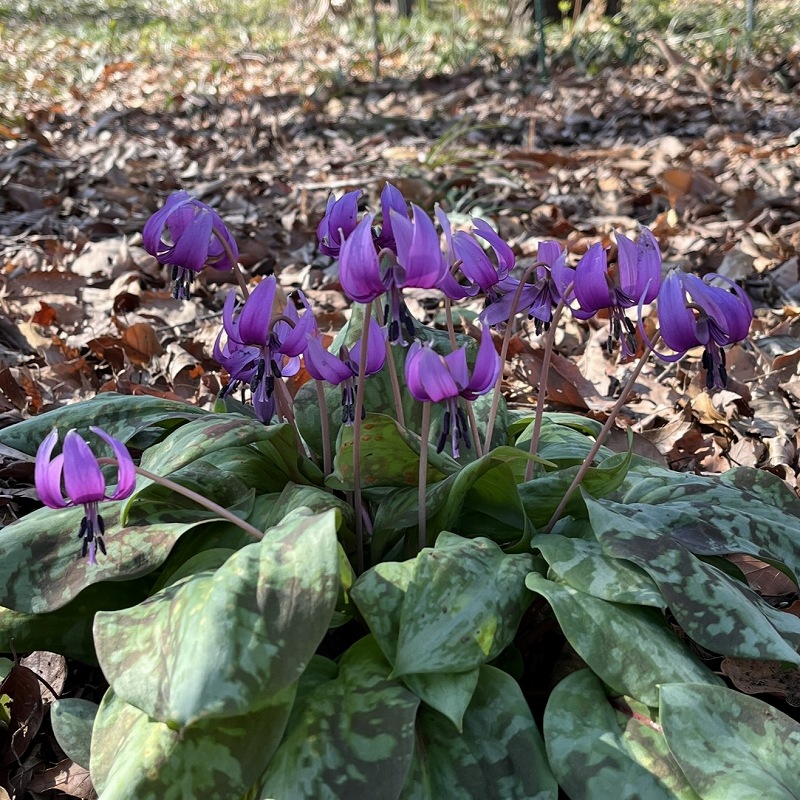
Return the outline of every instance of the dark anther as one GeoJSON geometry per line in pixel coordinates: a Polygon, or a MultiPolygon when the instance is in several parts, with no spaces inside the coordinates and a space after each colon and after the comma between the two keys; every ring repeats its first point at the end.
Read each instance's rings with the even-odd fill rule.
{"type": "Polygon", "coordinates": [[[392,320],[389,326],[389,342],[398,342],[400,335],[400,323],[396,320],[392,320]]]}
{"type": "Polygon", "coordinates": [[[273,358],[270,363],[271,371],[273,376],[277,378],[281,378],[282,374],[280,369],[276,361],[273,358]]]}
{"type": "Polygon", "coordinates": [[[99,535],[95,537],[98,546],[103,555],[107,555],[107,553],[103,538],[99,535]]]}
{"type": "Polygon", "coordinates": [[[97,518],[99,532],[101,535],[106,533],[105,532],[105,524],[103,519],[102,516],[98,515],[97,518]]]}
{"type": "Polygon", "coordinates": [[[178,273],[179,269],[177,265],[173,265],[171,269],[171,282],[176,283],[178,279],[178,273]]]}
{"type": "Polygon", "coordinates": [[[85,536],[89,522],[85,516],[81,522],[79,531],[78,538],[82,538],[85,536]]]}

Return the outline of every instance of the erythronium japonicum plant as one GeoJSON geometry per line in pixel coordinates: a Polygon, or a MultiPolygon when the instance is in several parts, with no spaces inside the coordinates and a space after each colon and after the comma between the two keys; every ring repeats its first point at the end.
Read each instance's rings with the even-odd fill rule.
{"type": "MultiPolygon", "coordinates": [[[[672,361],[700,348],[709,390],[727,382],[724,349],[747,336],[753,309],[740,286],[673,271],[661,282],[660,245],[644,227],[635,240],[616,234],[618,255],[611,267],[600,243],[574,261],[560,242],[541,242],[535,264],[519,274],[512,250],[486,219],[455,233],[441,208],[432,216],[388,185],[381,193],[379,216],[358,207],[368,196],[358,189],[330,201],[318,231],[320,250],[339,261],[339,281],[354,303],[349,322],[328,347],[306,297],[281,309],[274,277],[226,298],[214,354],[230,378],[213,412],[152,396],[100,395],[0,430],[0,444],[35,457],[35,485],[45,506],[0,531],[0,633],[19,651],[41,647],[100,665],[110,687],[100,703],[64,696],[51,709],[52,728],[68,756],[87,769],[102,800],[322,798],[450,798],[570,800],[797,798],[798,720],[723,683],[714,657],[784,675],[800,666],[800,621],[761,599],[727,555],[745,553],[796,581],[800,575],[800,502],[774,475],[742,467],[714,477],[673,472],[631,453],[613,453],[602,444],[650,352],[672,361]],[[644,350],[606,423],[545,409],[544,375],[536,410],[508,410],[497,391],[507,346],[522,314],[545,339],[544,374],[563,312],[582,319],[603,310],[624,361],[644,350]],[[402,302],[409,286],[440,292],[443,303],[485,295],[479,340],[422,324],[402,302]],[[641,317],[645,303],[656,303],[661,330],[648,338],[641,317]],[[558,653],[567,642],[585,667],[576,671],[558,653]],[[499,357],[490,327],[501,327],[505,344],[499,357]],[[290,391],[303,363],[312,380],[290,391]],[[231,398],[237,388],[252,410],[231,398]]],[[[188,271],[235,260],[236,246],[213,211],[181,191],[146,226],[146,240],[158,258],[179,268],[177,297],[188,296],[188,271]]]]}

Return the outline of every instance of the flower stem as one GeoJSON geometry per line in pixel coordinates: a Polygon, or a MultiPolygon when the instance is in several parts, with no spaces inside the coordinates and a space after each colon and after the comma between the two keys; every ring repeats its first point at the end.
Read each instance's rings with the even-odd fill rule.
{"type": "Polygon", "coordinates": [[[610,413],[594,444],[587,455],[560,503],[543,532],[550,533],[564,511],[572,495],[584,478],[623,406],[627,400],[640,373],[660,337],[660,333],[657,333],[646,347],[636,366],[626,382],[616,403],[610,413]]]}
{"type": "MultiPolygon", "coordinates": [[[[173,481],[168,478],[158,475],[136,465],[135,469],[136,473],[189,499],[235,525],[257,540],[261,540],[265,534],[252,525],[234,514],[228,510],[196,492],[173,481]]],[[[119,465],[117,459],[111,458],[99,458],[97,463],[119,465]]]]}
{"type": "Polygon", "coordinates": [[[220,243],[228,259],[232,265],[237,282],[242,292],[244,300],[249,299],[249,292],[245,278],[228,242],[217,231],[212,229],[214,234],[220,243]]]}
{"type": "MultiPolygon", "coordinates": [[[[386,352],[386,363],[388,367],[397,421],[401,427],[405,427],[404,413],[396,364],[393,355],[393,351],[391,343],[387,340],[385,344],[386,352]]],[[[385,323],[381,306],[379,302],[376,308],[376,313],[378,324],[382,327],[385,323]]]]}
{"type": "Polygon", "coordinates": [[[368,351],[369,332],[370,328],[369,322],[372,314],[372,301],[365,304],[364,320],[359,361],[359,369],[356,390],[353,431],[353,483],[355,518],[356,532],[356,571],[359,575],[363,573],[365,564],[364,539],[364,529],[362,515],[362,503],[360,465],[361,439],[361,428],[363,408],[365,375],[368,351]]]}
{"type": "MultiPolygon", "coordinates": [[[[565,305],[563,298],[556,307],[553,312],[545,342],[545,346],[540,375],[534,426],[530,443],[529,453],[534,456],[538,451],[539,440],[543,418],[544,406],[546,398],[549,373],[552,354],[558,322],[565,305]]],[[[534,463],[531,459],[526,466],[524,482],[531,480],[534,463]]]]}
{"type": "Polygon", "coordinates": [[[431,402],[423,402],[421,429],[420,435],[421,439],[420,460],[418,478],[418,515],[419,547],[420,551],[427,546],[426,513],[426,487],[428,456],[428,441],[430,432],[431,402]]]}
{"type": "Polygon", "coordinates": [[[330,435],[327,404],[323,382],[319,380],[315,380],[316,391],[319,405],[320,405],[320,420],[322,443],[323,472],[326,477],[331,473],[331,462],[330,435]]]}
{"type": "Polygon", "coordinates": [[[500,355],[501,369],[495,387],[487,423],[486,432],[484,440],[484,452],[490,449],[493,432],[501,396],[501,388],[504,368],[513,327],[512,322],[516,314],[521,294],[527,280],[531,273],[541,265],[538,261],[526,269],[522,276],[514,294],[504,335],[500,355]]]}
{"type": "MultiPolygon", "coordinates": [[[[483,448],[480,441],[478,429],[473,407],[471,402],[466,401],[466,412],[470,426],[477,456],[480,457],[483,455],[483,448]]],[[[450,344],[453,352],[457,349],[457,342],[454,327],[452,312],[452,302],[450,298],[446,296],[445,301],[445,311],[447,328],[450,344]]],[[[487,328],[483,335],[491,335],[487,328]]]]}

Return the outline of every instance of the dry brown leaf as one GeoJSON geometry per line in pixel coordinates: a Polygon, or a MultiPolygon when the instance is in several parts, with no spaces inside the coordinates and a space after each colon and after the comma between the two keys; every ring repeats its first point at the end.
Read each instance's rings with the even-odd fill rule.
{"type": "Polygon", "coordinates": [[[725,658],[721,663],[720,668],[723,673],[730,678],[736,687],[747,694],[771,694],[779,696],[792,706],[800,706],[800,668],[793,666],[786,668],[781,662],[746,659],[725,658]]]}

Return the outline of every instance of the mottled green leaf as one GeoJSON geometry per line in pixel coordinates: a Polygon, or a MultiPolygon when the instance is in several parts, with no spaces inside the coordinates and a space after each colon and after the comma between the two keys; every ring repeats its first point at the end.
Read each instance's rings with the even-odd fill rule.
{"type": "Polygon", "coordinates": [[[421,707],[417,722],[417,741],[411,773],[401,796],[402,800],[439,800],[446,798],[485,800],[492,797],[507,800],[556,800],[558,792],[556,782],[548,764],[543,743],[519,686],[509,675],[490,666],[481,666],[477,686],[463,721],[463,733],[459,733],[447,719],[431,709],[421,707]]]}
{"type": "Polygon", "coordinates": [[[579,591],[603,600],[626,604],[650,606],[665,609],[667,604],[655,582],[640,568],[626,561],[606,555],[597,541],[551,534],[533,537],[532,547],[541,552],[549,565],[548,578],[558,583],[564,583],[579,591]]]}
{"type": "Polygon", "coordinates": [[[118,582],[109,581],[89,586],[68,603],[54,611],[42,613],[26,613],[0,607],[0,652],[47,650],[90,664],[97,664],[92,631],[94,615],[101,610],[113,610],[130,607],[146,598],[153,583],[152,577],[146,577],[118,582]]]}
{"type": "Polygon", "coordinates": [[[658,723],[651,720],[645,706],[637,713],[626,703],[615,709],[609,705],[600,680],[588,669],[571,674],[560,682],[550,695],[545,712],[543,727],[549,762],[560,785],[572,800],[692,800],[699,800],[671,753],[658,723]]]}
{"type": "MultiPolygon", "coordinates": [[[[603,426],[595,421],[569,414],[549,414],[544,415],[541,427],[537,455],[541,458],[563,468],[582,463],[594,443],[594,438],[603,426]]],[[[528,452],[535,422],[531,416],[514,424],[510,429],[509,434],[519,433],[514,446],[528,452]]],[[[615,453],[608,448],[602,446],[597,457],[603,461],[615,453]]]]}
{"type": "Polygon", "coordinates": [[[58,609],[70,602],[85,588],[103,581],[135,578],[149,573],[162,563],[179,537],[196,527],[197,522],[179,523],[131,524],[122,527],[119,521],[120,503],[110,503],[99,506],[106,525],[105,539],[108,555],[99,557],[97,565],[90,565],[80,554],[81,546],[77,536],[84,513],[82,507],[57,510],[43,508],[0,530],[0,604],[16,611],[27,613],[41,613],[58,609]]]}
{"type": "Polygon", "coordinates": [[[800,724],[771,706],[757,699],[720,686],[689,684],[672,684],[661,687],[660,717],[666,739],[672,753],[694,789],[703,800],[798,800],[800,796],[800,773],[797,768],[800,751],[800,724]]]}
{"type": "MultiPolygon", "coordinates": [[[[519,486],[519,494],[527,514],[537,528],[545,526],[555,512],[580,467],[575,466],[538,476],[519,486]]],[[[593,497],[602,497],[616,490],[624,480],[632,460],[632,452],[615,454],[603,460],[596,466],[589,469],[581,484],[584,491],[593,497]]],[[[564,516],[586,517],[586,507],[581,492],[574,491],[564,512],[564,516]]]]}
{"type": "Polygon", "coordinates": [[[399,682],[388,677],[391,669],[371,635],[354,644],[342,657],[338,675],[335,680],[319,683],[300,703],[284,738],[267,771],[261,799],[325,800],[393,800],[398,797],[407,777],[414,748],[415,720],[419,699],[399,682]]]}
{"type": "Polygon", "coordinates": [[[426,548],[416,557],[413,577],[407,588],[400,616],[399,635],[394,664],[394,675],[466,671],[492,659],[511,642],[530,598],[525,586],[525,576],[533,564],[530,554],[506,555],[496,544],[484,538],[464,539],[454,534],[445,532],[439,535],[435,549],[426,548]]]}
{"type": "Polygon", "coordinates": [[[650,477],[633,483],[624,494],[622,502],[609,507],[649,527],[655,533],[668,535],[697,555],[723,555],[733,553],[747,553],[782,568],[796,581],[800,578],[800,502],[779,478],[762,470],[737,467],[718,477],[685,476],[651,470],[650,477]],[[713,514],[698,513],[698,509],[714,508],[713,514]],[[658,504],[659,514],[652,517],[650,509],[658,504]]]}
{"type": "MultiPolygon", "coordinates": [[[[402,428],[394,418],[381,414],[369,413],[362,422],[360,462],[362,487],[381,486],[411,486],[417,484],[420,458],[420,440],[418,436],[402,428]]],[[[334,460],[334,470],[325,482],[332,488],[345,491],[353,491],[353,457],[352,453],[355,431],[355,426],[343,426],[338,439],[334,460]]],[[[427,478],[428,483],[434,483],[459,469],[458,463],[444,453],[437,454],[433,446],[429,444],[427,478]]]]}
{"type": "Polygon", "coordinates": [[[552,608],[565,636],[581,657],[604,682],[621,694],[625,694],[651,706],[658,704],[657,684],[676,681],[719,682],[712,672],[694,657],[668,626],[661,613],[651,608],[607,602],[563,585],[556,584],[532,572],[526,580],[528,588],[544,596],[552,608]]]}
{"type": "Polygon", "coordinates": [[[717,568],[698,559],[668,535],[663,535],[654,521],[655,513],[647,521],[638,515],[635,519],[618,512],[620,505],[586,498],[591,524],[606,553],[632,561],[646,571],[658,585],[673,614],[689,636],[703,646],[719,654],[748,658],[786,660],[800,665],[800,655],[795,651],[800,642],[800,619],[773,609],[754,592],[717,568]]]}
{"type": "Polygon", "coordinates": [[[68,430],[75,428],[82,434],[94,438],[88,431],[89,426],[98,426],[125,443],[139,431],[167,420],[181,422],[208,415],[208,412],[186,404],[144,395],[122,395],[111,393],[102,393],[94,398],[57,409],[5,428],[0,433],[0,443],[34,456],[42,440],[56,427],[62,440],[68,430]]]}
{"type": "Polygon", "coordinates": [[[142,711],[126,703],[109,690],[100,705],[93,729],[90,771],[95,787],[104,800],[226,800],[239,797],[257,781],[272,757],[284,732],[296,691],[296,682],[274,695],[261,710],[240,716],[203,720],[183,731],[172,730],[164,723],[152,720],[142,711]]]}
{"type": "Polygon", "coordinates": [[[335,510],[311,517],[300,508],[277,527],[268,531],[261,542],[249,545],[234,553],[216,572],[195,574],[165,589],[134,608],[98,614],[95,621],[95,639],[99,661],[111,686],[120,697],[153,717],[180,729],[202,718],[239,715],[263,707],[273,694],[299,678],[327,629],[337,600],[339,568],[335,510]]]}
{"type": "Polygon", "coordinates": [[[62,698],[55,701],[51,706],[51,721],[53,732],[59,745],[66,755],[79,765],[89,770],[92,732],[94,722],[98,709],[98,704],[79,698],[62,698]]]}
{"type": "MultiPolygon", "coordinates": [[[[384,655],[391,665],[395,664],[397,644],[400,633],[401,615],[406,592],[416,567],[415,559],[404,562],[386,562],[377,565],[361,575],[353,587],[351,596],[371,630],[384,655]]],[[[478,677],[478,672],[476,668],[465,672],[456,672],[403,675],[401,679],[421,700],[444,715],[460,730],[463,715],[471,699],[478,677]]]]}

